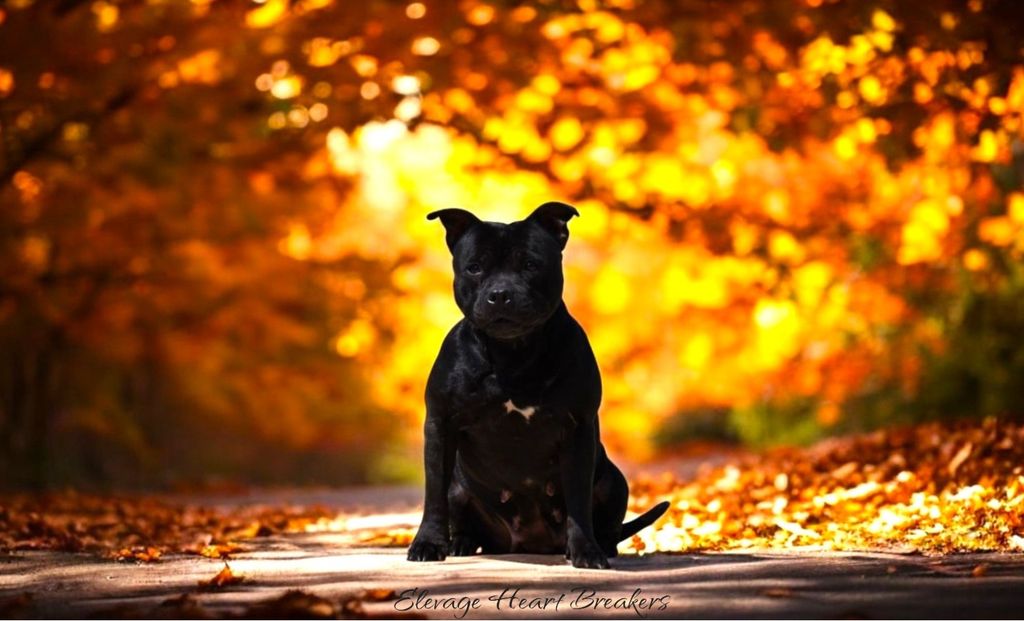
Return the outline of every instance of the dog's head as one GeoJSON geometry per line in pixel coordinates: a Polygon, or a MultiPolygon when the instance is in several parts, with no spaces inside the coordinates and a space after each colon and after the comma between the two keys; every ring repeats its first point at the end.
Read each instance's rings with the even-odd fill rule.
{"type": "Polygon", "coordinates": [[[563,290],[562,251],[568,239],[568,221],[579,213],[571,206],[557,202],[549,202],[540,206],[526,219],[508,224],[482,221],[469,212],[461,209],[444,209],[428,214],[428,219],[439,218],[446,229],[446,241],[453,257],[455,300],[467,320],[493,338],[512,341],[528,334],[545,323],[559,307],[563,290]]]}

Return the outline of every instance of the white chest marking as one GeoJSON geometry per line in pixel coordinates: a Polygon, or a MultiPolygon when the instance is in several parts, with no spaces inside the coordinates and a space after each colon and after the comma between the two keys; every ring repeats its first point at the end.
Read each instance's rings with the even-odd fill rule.
{"type": "Polygon", "coordinates": [[[531,417],[536,413],[537,409],[535,406],[529,406],[522,408],[517,407],[510,398],[504,404],[507,413],[517,412],[522,415],[527,422],[529,422],[531,417]]]}

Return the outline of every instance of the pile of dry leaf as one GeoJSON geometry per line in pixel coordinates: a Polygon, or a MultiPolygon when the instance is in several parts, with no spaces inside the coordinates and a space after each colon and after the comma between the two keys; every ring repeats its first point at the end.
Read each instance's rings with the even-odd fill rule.
{"type": "Polygon", "coordinates": [[[670,500],[672,508],[655,528],[645,530],[623,546],[633,552],[809,547],[842,550],[898,549],[932,553],[975,550],[1024,551],[1024,424],[990,419],[950,423],[933,423],[826,441],[810,448],[778,450],[737,464],[704,470],[693,481],[681,482],[669,475],[641,480],[632,486],[633,509],[640,511],[660,500],[670,500]]]}
{"type": "MultiPolygon", "coordinates": [[[[1024,424],[990,419],[928,424],[827,441],[810,448],[778,450],[733,464],[704,470],[695,479],[683,482],[670,475],[645,478],[632,484],[632,509],[642,511],[661,500],[670,500],[672,507],[665,517],[621,546],[625,552],[683,551],[810,546],[838,550],[888,549],[939,552],[978,550],[1024,551],[1024,424]]],[[[356,523],[352,518],[324,508],[264,507],[223,510],[176,504],[151,497],[112,498],[67,493],[0,497],[0,551],[43,549],[98,552],[122,560],[150,562],[167,553],[187,553],[225,559],[244,549],[246,540],[277,533],[329,531],[350,533],[356,523]]],[[[407,516],[397,521],[377,515],[372,527],[360,530],[353,543],[406,546],[416,530],[407,516]]]]}
{"type": "Polygon", "coordinates": [[[243,541],[280,533],[302,531],[306,525],[334,516],[334,512],[319,508],[273,507],[246,507],[227,510],[175,503],[149,496],[118,497],[98,496],[66,491],[39,495],[22,494],[0,498],[0,551],[33,550],[37,549],[101,553],[116,559],[149,562],[158,560],[163,553],[195,554],[213,558],[225,558],[244,549],[243,541]]]}

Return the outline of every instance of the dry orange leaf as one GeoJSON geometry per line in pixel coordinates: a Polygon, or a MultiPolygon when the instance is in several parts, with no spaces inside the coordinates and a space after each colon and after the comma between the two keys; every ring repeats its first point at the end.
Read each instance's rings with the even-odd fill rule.
{"type": "Polygon", "coordinates": [[[217,589],[242,583],[245,579],[243,576],[234,573],[226,562],[222,570],[209,580],[198,582],[199,587],[206,589],[217,589]]]}
{"type": "Polygon", "coordinates": [[[329,600],[309,592],[300,590],[289,590],[281,596],[255,604],[245,611],[244,618],[265,619],[331,619],[338,618],[338,606],[329,600]]]}
{"type": "Polygon", "coordinates": [[[224,559],[229,558],[232,554],[245,550],[242,546],[236,543],[229,542],[224,544],[209,544],[204,546],[199,550],[198,554],[204,557],[218,559],[224,559]]]}
{"type": "Polygon", "coordinates": [[[388,601],[396,598],[396,594],[393,589],[381,588],[369,588],[364,590],[360,593],[359,598],[365,601],[371,601],[373,602],[388,601]]]}
{"type": "Polygon", "coordinates": [[[925,424],[830,440],[806,449],[782,449],[732,464],[701,471],[693,481],[681,481],[672,477],[639,480],[631,489],[632,510],[639,512],[664,499],[672,506],[654,528],[644,530],[627,543],[634,552],[742,549],[755,547],[788,548],[806,546],[839,550],[899,549],[931,553],[966,551],[1015,551],[1024,539],[1024,524],[1019,515],[1024,502],[1024,425],[1017,422],[987,419],[925,424]],[[778,485],[784,474],[786,485],[778,485]]]}
{"type": "Polygon", "coordinates": [[[974,445],[970,442],[966,442],[963,446],[951,460],[948,466],[949,475],[955,475],[957,471],[970,455],[974,445]]]}
{"type": "Polygon", "coordinates": [[[115,555],[116,560],[121,561],[154,562],[158,561],[162,554],[159,549],[151,546],[135,547],[130,548],[126,547],[117,551],[115,555]]]}

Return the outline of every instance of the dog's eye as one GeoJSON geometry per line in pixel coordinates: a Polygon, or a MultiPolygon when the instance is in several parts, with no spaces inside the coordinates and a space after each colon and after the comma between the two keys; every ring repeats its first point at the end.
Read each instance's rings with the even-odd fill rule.
{"type": "Polygon", "coordinates": [[[482,266],[478,263],[474,262],[469,264],[464,268],[466,272],[471,275],[479,275],[482,271],[482,266]]]}
{"type": "Polygon", "coordinates": [[[531,260],[527,260],[524,265],[527,270],[536,270],[539,266],[539,264],[535,261],[531,260]]]}

